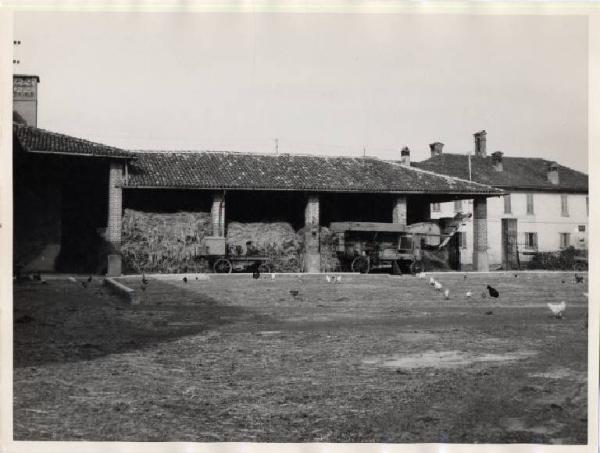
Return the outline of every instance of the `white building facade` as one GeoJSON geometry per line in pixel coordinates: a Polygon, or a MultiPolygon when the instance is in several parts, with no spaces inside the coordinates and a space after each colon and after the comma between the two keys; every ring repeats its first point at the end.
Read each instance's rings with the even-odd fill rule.
{"type": "MultiPolygon", "coordinates": [[[[588,209],[588,196],[584,194],[561,193],[520,192],[514,191],[504,197],[489,198],[487,203],[488,215],[488,260],[492,269],[502,265],[502,218],[517,219],[517,244],[520,261],[525,262],[531,258],[531,254],[540,251],[544,252],[555,251],[571,246],[581,249],[587,249],[588,209]]],[[[431,218],[453,217],[459,212],[472,214],[472,201],[458,200],[459,201],[431,205],[431,218]]],[[[467,268],[472,264],[473,251],[472,236],[473,223],[469,220],[460,232],[461,264],[467,268]]]]}

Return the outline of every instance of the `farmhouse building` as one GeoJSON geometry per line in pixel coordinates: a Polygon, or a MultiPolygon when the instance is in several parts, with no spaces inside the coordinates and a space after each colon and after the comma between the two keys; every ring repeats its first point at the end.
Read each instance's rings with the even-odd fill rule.
{"type": "Polygon", "coordinates": [[[197,258],[208,244],[225,244],[214,239],[227,237],[227,245],[245,251],[253,246],[280,253],[295,252],[301,270],[315,272],[333,269],[330,259],[331,245],[326,243],[328,226],[335,222],[387,222],[401,227],[430,220],[430,204],[471,199],[474,206],[473,261],[477,270],[487,270],[487,198],[502,195],[502,191],[487,185],[411,167],[409,149],[402,150],[402,162],[395,163],[372,158],[253,154],[229,152],[133,152],[41,129],[29,124],[35,116],[15,105],[15,120],[13,128],[14,196],[14,252],[16,264],[26,270],[103,273],[120,274],[122,270],[149,271],[158,269],[170,271],[200,270],[197,258]]]}
{"type": "MultiPolygon", "coordinates": [[[[475,152],[473,156],[443,152],[443,144],[438,142],[430,145],[432,155],[426,161],[412,163],[418,168],[469,180],[503,189],[507,193],[502,197],[491,199],[488,205],[488,255],[491,266],[502,266],[509,269],[518,267],[520,263],[528,261],[535,252],[557,251],[570,246],[581,249],[587,249],[588,208],[588,175],[541,158],[508,157],[498,150],[489,156],[486,151],[486,131],[475,133],[475,152]]],[[[448,203],[431,203],[431,218],[449,217],[458,212],[471,213],[474,209],[473,201],[458,200],[448,203]]],[[[471,238],[474,223],[468,222],[460,240],[462,265],[472,266],[471,252],[473,245],[471,238]]]]}

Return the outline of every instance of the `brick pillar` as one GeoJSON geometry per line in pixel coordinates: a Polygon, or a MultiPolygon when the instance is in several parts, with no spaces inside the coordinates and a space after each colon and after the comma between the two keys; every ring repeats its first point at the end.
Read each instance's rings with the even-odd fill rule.
{"type": "Polygon", "coordinates": [[[318,195],[310,195],[307,202],[305,210],[305,239],[304,262],[304,272],[320,272],[320,246],[319,223],[319,199],[318,195]]]}
{"type": "Polygon", "coordinates": [[[392,214],[392,222],[398,224],[407,225],[407,201],[406,197],[398,197],[395,201],[392,214]]]}
{"type": "Polygon", "coordinates": [[[223,237],[225,234],[225,198],[223,193],[220,192],[213,194],[213,200],[211,209],[212,231],[213,236],[223,237]]]}
{"type": "Polygon", "coordinates": [[[473,202],[473,271],[489,271],[488,257],[487,252],[487,199],[483,197],[476,197],[473,202]]]}
{"type": "Polygon", "coordinates": [[[119,162],[115,161],[111,161],[109,171],[108,204],[108,217],[106,233],[106,239],[110,248],[108,259],[107,274],[110,276],[116,276],[121,275],[122,262],[120,253],[122,226],[122,179],[123,165],[119,162]]]}

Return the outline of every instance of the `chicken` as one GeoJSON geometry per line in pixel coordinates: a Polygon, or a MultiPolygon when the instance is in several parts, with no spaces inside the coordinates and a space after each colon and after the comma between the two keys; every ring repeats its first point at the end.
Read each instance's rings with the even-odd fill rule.
{"type": "Polygon", "coordinates": [[[186,285],[188,281],[187,277],[183,277],[182,281],[183,281],[186,285]]]}
{"type": "Polygon", "coordinates": [[[516,273],[514,273],[514,277],[517,278],[518,278],[518,274],[516,273]]]}
{"type": "Polygon", "coordinates": [[[258,269],[255,269],[252,275],[254,279],[259,279],[260,277],[260,271],[259,273],[258,269]]]}
{"type": "Polygon", "coordinates": [[[144,285],[148,285],[149,283],[149,282],[146,278],[144,273],[143,272],[142,279],[142,284],[144,285]]]}
{"type": "Polygon", "coordinates": [[[450,296],[449,298],[450,293],[449,289],[446,289],[444,292],[444,296],[446,300],[449,300],[450,296]]]}
{"type": "Polygon", "coordinates": [[[271,273],[270,276],[271,274],[271,279],[274,280],[275,280],[275,273],[271,273]]]}
{"type": "Polygon", "coordinates": [[[551,310],[553,314],[556,319],[562,319],[563,315],[563,313],[566,309],[566,305],[565,301],[561,301],[561,303],[557,304],[555,304],[547,303],[548,308],[551,310]]]}
{"type": "Polygon", "coordinates": [[[441,291],[442,287],[443,288],[442,284],[436,281],[434,283],[434,287],[437,291],[441,291]]]}
{"type": "Polygon", "coordinates": [[[466,281],[467,277],[467,274],[464,274],[464,278],[466,281]]]}
{"type": "Polygon", "coordinates": [[[87,288],[88,284],[86,281],[82,281],[80,282],[83,288],[87,288]]]}
{"type": "Polygon", "coordinates": [[[90,275],[87,280],[88,283],[91,283],[93,279],[92,275],[90,275]]]}
{"type": "Polygon", "coordinates": [[[425,272],[421,272],[416,274],[417,278],[422,279],[426,277],[426,276],[425,272]]]}
{"type": "Polygon", "coordinates": [[[471,296],[472,298],[472,293],[470,290],[466,292],[466,297],[470,298],[471,296]]]}
{"type": "Polygon", "coordinates": [[[341,283],[342,279],[342,276],[340,275],[336,276],[335,279],[336,283],[341,283]]]}
{"type": "Polygon", "coordinates": [[[581,276],[577,274],[575,274],[575,282],[578,283],[583,283],[584,281],[584,280],[583,276],[581,276]]]}
{"type": "Polygon", "coordinates": [[[487,285],[487,287],[490,297],[494,298],[498,298],[499,296],[499,292],[494,288],[489,285],[487,285]]]}
{"type": "Polygon", "coordinates": [[[430,277],[429,281],[429,285],[432,286],[436,285],[435,284],[435,279],[434,281],[433,277],[430,277]]]}
{"type": "Polygon", "coordinates": [[[328,283],[331,283],[331,276],[327,275],[326,274],[325,278],[328,283]]]}
{"type": "Polygon", "coordinates": [[[297,297],[299,293],[299,291],[297,290],[290,290],[290,294],[294,297],[297,297]]]}
{"type": "Polygon", "coordinates": [[[68,280],[74,283],[77,283],[77,281],[74,277],[70,276],[72,277],[68,277],[68,280]]]}

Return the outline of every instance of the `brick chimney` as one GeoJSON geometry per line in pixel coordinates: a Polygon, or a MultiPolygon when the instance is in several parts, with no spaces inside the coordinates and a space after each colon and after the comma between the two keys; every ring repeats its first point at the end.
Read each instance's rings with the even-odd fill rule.
{"type": "Polygon", "coordinates": [[[555,162],[553,162],[548,165],[547,176],[547,178],[549,182],[555,185],[559,185],[559,175],[558,171],[559,169],[559,165],[555,162]]]}
{"type": "Polygon", "coordinates": [[[491,158],[492,156],[492,164],[495,170],[499,172],[503,172],[503,154],[501,151],[497,151],[493,153],[492,152],[491,158]]]}
{"type": "Polygon", "coordinates": [[[443,151],[444,144],[440,142],[435,142],[431,144],[430,143],[431,157],[434,157],[442,154],[442,149],[443,151]]]}
{"type": "Polygon", "coordinates": [[[475,156],[478,157],[486,157],[486,134],[487,136],[485,129],[474,134],[475,144],[475,156]]]}
{"type": "Polygon", "coordinates": [[[401,153],[401,164],[406,166],[410,166],[410,149],[406,146],[402,148],[401,153]]]}
{"type": "Polygon", "coordinates": [[[23,120],[28,125],[37,127],[37,86],[40,81],[38,75],[29,75],[15,74],[13,77],[13,110],[15,113],[15,117],[23,120]]]}

